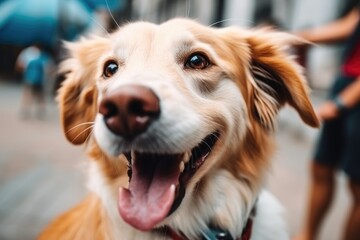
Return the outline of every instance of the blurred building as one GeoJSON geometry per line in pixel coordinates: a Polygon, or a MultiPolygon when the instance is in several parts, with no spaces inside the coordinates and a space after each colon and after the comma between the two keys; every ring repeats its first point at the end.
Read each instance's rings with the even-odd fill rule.
{"type": "MultiPolygon", "coordinates": [[[[189,17],[195,19],[204,24],[219,27],[234,25],[245,27],[252,27],[261,24],[272,24],[277,25],[280,29],[288,31],[295,31],[299,29],[318,26],[330,21],[342,15],[347,8],[359,0],[319,0],[315,1],[311,0],[215,0],[211,1],[207,0],[118,0],[119,8],[109,10],[108,6],[103,4],[102,8],[98,9],[92,17],[89,32],[97,34],[106,34],[106,31],[111,32],[124,22],[136,20],[144,20],[159,23],[174,17],[189,17]]],[[[332,45],[313,48],[310,52],[308,58],[308,78],[313,88],[327,89],[332,79],[337,68],[340,57],[340,50],[338,46],[332,45]]],[[[20,51],[20,47],[15,47],[15,50],[0,44],[0,72],[9,72],[15,58],[12,54],[20,51]]]]}
{"type": "MultiPolygon", "coordinates": [[[[204,24],[211,25],[218,27],[222,26],[237,25],[245,27],[250,27],[261,24],[276,24],[281,29],[288,31],[295,31],[301,29],[319,26],[328,22],[344,14],[344,12],[358,0],[319,0],[315,1],[311,0],[216,0],[212,1],[204,0],[183,0],[179,1],[157,0],[134,0],[132,3],[132,15],[133,19],[140,19],[155,22],[161,22],[172,17],[190,17],[196,19],[204,24]]],[[[341,49],[336,45],[315,47],[309,52],[308,61],[308,78],[312,87],[322,89],[327,89],[333,78],[338,66],[338,63],[341,57],[341,49]]]]}

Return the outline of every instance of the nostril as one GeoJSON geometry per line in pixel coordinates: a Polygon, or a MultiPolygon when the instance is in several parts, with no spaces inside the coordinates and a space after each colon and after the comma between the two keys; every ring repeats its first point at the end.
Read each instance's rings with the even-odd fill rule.
{"type": "Polygon", "coordinates": [[[131,115],[132,114],[139,116],[143,116],[147,114],[146,113],[143,108],[143,103],[139,100],[134,100],[130,102],[128,107],[128,111],[131,115]]]}
{"type": "Polygon", "coordinates": [[[117,104],[115,104],[112,102],[108,102],[105,104],[106,110],[107,108],[107,112],[104,116],[105,118],[109,118],[117,115],[119,110],[118,109],[116,105],[117,104]]]}
{"type": "Polygon", "coordinates": [[[99,113],[101,113],[104,117],[105,119],[113,117],[117,115],[119,110],[115,103],[114,103],[110,101],[102,101],[99,108],[99,113]]]}
{"type": "Polygon", "coordinates": [[[159,115],[160,109],[159,111],[158,100],[154,101],[148,101],[145,99],[133,99],[133,100],[129,102],[127,112],[135,116],[143,118],[144,117],[155,118],[159,115]]]}

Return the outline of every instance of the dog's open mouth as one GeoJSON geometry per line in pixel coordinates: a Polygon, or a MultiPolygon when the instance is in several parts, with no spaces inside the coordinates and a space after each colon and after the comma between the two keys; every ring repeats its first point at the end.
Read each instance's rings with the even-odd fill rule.
{"type": "Polygon", "coordinates": [[[205,162],[219,137],[219,133],[216,132],[209,135],[201,141],[202,142],[188,152],[179,154],[155,154],[141,153],[134,151],[130,154],[125,154],[129,161],[129,169],[128,173],[130,178],[129,189],[121,188],[119,192],[119,212],[125,222],[140,230],[147,231],[152,229],[170,214],[177,209],[185,195],[185,188],[190,179],[203,164],[205,162]]]}

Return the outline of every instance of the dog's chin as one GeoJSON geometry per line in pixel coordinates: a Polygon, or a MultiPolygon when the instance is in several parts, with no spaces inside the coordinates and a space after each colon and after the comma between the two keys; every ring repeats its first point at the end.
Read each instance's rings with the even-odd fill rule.
{"type": "Polygon", "coordinates": [[[120,188],[119,193],[118,206],[119,212],[123,220],[135,228],[144,231],[152,230],[168,216],[174,212],[180,205],[185,195],[187,185],[193,177],[209,158],[212,150],[215,146],[219,136],[219,132],[213,132],[207,136],[196,146],[191,149],[187,152],[172,154],[152,153],[141,152],[133,150],[124,154],[128,160],[129,164],[128,174],[129,176],[129,188],[120,188]]]}

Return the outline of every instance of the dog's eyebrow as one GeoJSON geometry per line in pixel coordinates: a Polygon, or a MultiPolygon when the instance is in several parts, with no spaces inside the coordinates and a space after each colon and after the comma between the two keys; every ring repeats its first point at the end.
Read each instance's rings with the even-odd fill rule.
{"type": "Polygon", "coordinates": [[[182,40],[180,41],[175,45],[177,46],[175,50],[177,54],[185,53],[190,51],[192,48],[193,50],[194,42],[190,40],[182,40]]]}
{"type": "Polygon", "coordinates": [[[183,61],[183,60],[189,53],[189,52],[193,51],[194,47],[194,42],[190,40],[180,40],[175,44],[174,53],[176,57],[176,60],[179,62],[183,61]]]}
{"type": "Polygon", "coordinates": [[[188,55],[189,55],[189,53],[196,51],[200,51],[208,53],[212,53],[212,51],[209,47],[208,44],[190,39],[185,39],[187,40],[180,40],[175,44],[176,46],[174,49],[175,56],[176,56],[178,60],[183,60],[181,59],[188,55]]]}

